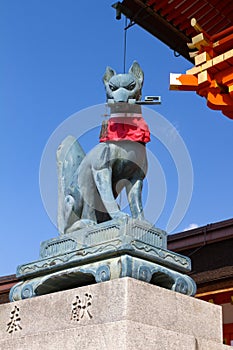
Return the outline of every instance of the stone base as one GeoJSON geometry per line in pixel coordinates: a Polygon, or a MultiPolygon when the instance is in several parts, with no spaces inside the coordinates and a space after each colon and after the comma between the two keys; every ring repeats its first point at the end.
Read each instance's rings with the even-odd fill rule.
{"type": "Polygon", "coordinates": [[[6,304],[0,305],[0,349],[9,350],[74,350],[78,349],[93,350],[117,350],[122,349],[147,350],[226,350],[232,348],[222,344],[222,316],[221,307],[131,278],[123,278],[68,290],[6,304]]]}
{"type": "Polygon", "coordinates": [[[141,280],[188,295],[194,295],[196,291],[195,282],[185,274],[191,270],[191,262],[189,258],[167,250],[167,237],[166,232],[154,227],[147,222],[135,220],[129,217],[122,220],[113,220],[91,227],[85,228],[41,243],[40,259],[18,267],[17,276],[21,281],[13,287],[10,293],[10,300],[15,301],[49,293],[119,278],[130,277],[141,280]]]}
{"type": "Polygon", "coordinates": [[[147,282],[188,295],[194,295],[196,290],[196,284],[190,277],[161,265],[128,255],[125,254],[118,257],[103,260],[55,272],[20,282],[11,289],[10,296],[10,301],[15,301],[59,291],[79,286],[107,281],[113,279],[125,277],[130,277],[147,282]]]}

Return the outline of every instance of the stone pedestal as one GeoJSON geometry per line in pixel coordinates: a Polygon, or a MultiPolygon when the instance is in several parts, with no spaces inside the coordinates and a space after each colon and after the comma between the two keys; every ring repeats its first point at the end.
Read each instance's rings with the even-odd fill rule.
{"type": "Polygon", "coordinates": [[[196,284],[187,274],[191,269],[191,262],[189,258],[167,250],[167,232],[154,227],[147,222],[126,218],[122,220],[112,220],[90,227],[85,228],[42,242],[39,260],[19,266],[17,270],[17,276],[20,282],[11,289],[10,300],[14,301],[81,286],[102,282],[119,278],[130,277],[147,282],[188,295],[194,295],[196,291],[196,284]]]}
{"type": "Polygon", "coordinates": [[[1,305],[0,310],[0,349],[9,350],[74,350],[78,349],[93,350],[169,350],[226,350],[232,348],[222,344],[222,316],[221,307],[132,278],[126,277],[109,281],[45,295],[1,305]]]}

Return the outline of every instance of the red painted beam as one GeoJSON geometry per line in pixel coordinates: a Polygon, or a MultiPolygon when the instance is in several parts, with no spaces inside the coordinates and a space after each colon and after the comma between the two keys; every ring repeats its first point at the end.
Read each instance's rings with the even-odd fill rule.
{"type": "MultiPolygon", "coordinates": [[[[189,17],[194,17],[194,13],[197,13],[196,18],[199,18],[200,9],[200,5],[196,5],[195,7],[192,6],[189,10],[184,12],[179,16],[175,19],[174,18],[173,24],[176,26],[183,23],[184,22],[190,26],[190,22],[189,17]]],[[[206,6],[208,7],[207,3],[206,5],[205,3],[202,7],[204,10],[206,7],[206,6]]]]}
{"type": "Polygon", "coordinates": [[[160,1],[155,3],[153,7],[153,10],[157,11],[156,12],[162,9],[167,6],[168,6],[168,0],[163,0],[165,1],[160,1]]]}
{"type": "Polygon", "coordinates": [[[178,5],[180,4],[180,0],[175,0],[170,4],[165,7],[167,8],[165,8],[161,11],[161,15],[165,17],[167,15],[171,12],[175,10],[178,5]]]}

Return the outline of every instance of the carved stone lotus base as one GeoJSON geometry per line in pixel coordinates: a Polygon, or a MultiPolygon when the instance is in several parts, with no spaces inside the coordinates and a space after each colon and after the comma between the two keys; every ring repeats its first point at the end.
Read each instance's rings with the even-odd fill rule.
{"type": "Polygon", "coordinates": [[[10,300],[14,301],[63,290],[123,277],[130,277],[141,280],[188,295],[194,295],[196,291],[195,282],[188,276],[184,274],[191,270],[191,263],[189,258],[167,250],[167,239],[166,232],[153,227],[147,222],[127,218],[123,220],[113,220],[52,239],[41,243],[40,260],[24,265],[19,266],[17,270],[17,277],[22,280],[12,288],[10,294],[10,300]]]}

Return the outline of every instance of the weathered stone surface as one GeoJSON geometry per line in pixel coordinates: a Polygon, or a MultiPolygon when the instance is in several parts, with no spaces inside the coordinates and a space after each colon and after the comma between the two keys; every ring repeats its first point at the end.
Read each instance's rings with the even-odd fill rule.
{"type": "Polygon", "coordinates": [[[128,309],[128,319],[135,320],[141,315],[142,315],[144,323],[160,327],[164,329],[191,335],[197,338],[203,338],[218,342],[222,342],[222,316],[221,307],[204,302],[178,293],[174,293],[155,286],[139,283],[135,289],[130,279],[128,284],[133,286],[128,289],[129,308],[128,309]]]}
{"type": "Polygon", "coordinates": [[[222,345],[222,318],[221,307],[140,281],[129,278],[122,278],[98,284],[91,285],[20,301],[0,306],[0,349],[18,350],[69,349],[107,349],[112,350],[116,349],[181,350],[225,350],[230,348],[222,345]]]}
{"type": "Polygon", "coordinates": [[[233,347],[231,347],[227,345],[223,345],[223,344],[210,341],[202,340],[198,340],[197,345],[197,350],[229,350],[233,347]]]}
{"type": "Polygon", "coordinates": [[[45,332],[42,334],[38,334],[20,338],[14,338],[10,341],[0,341],[0,349],[29,350],[75,350],[79,349],[92,350],[163,350],[196,350],[194,337],[176,333],[177,332],[167,331],[160,328],[142,324],[143,323],[129,321],[125,320],[101,325],[79,327],[78,329],[74,328],[69,329],[64,332],[45,332]]]}

